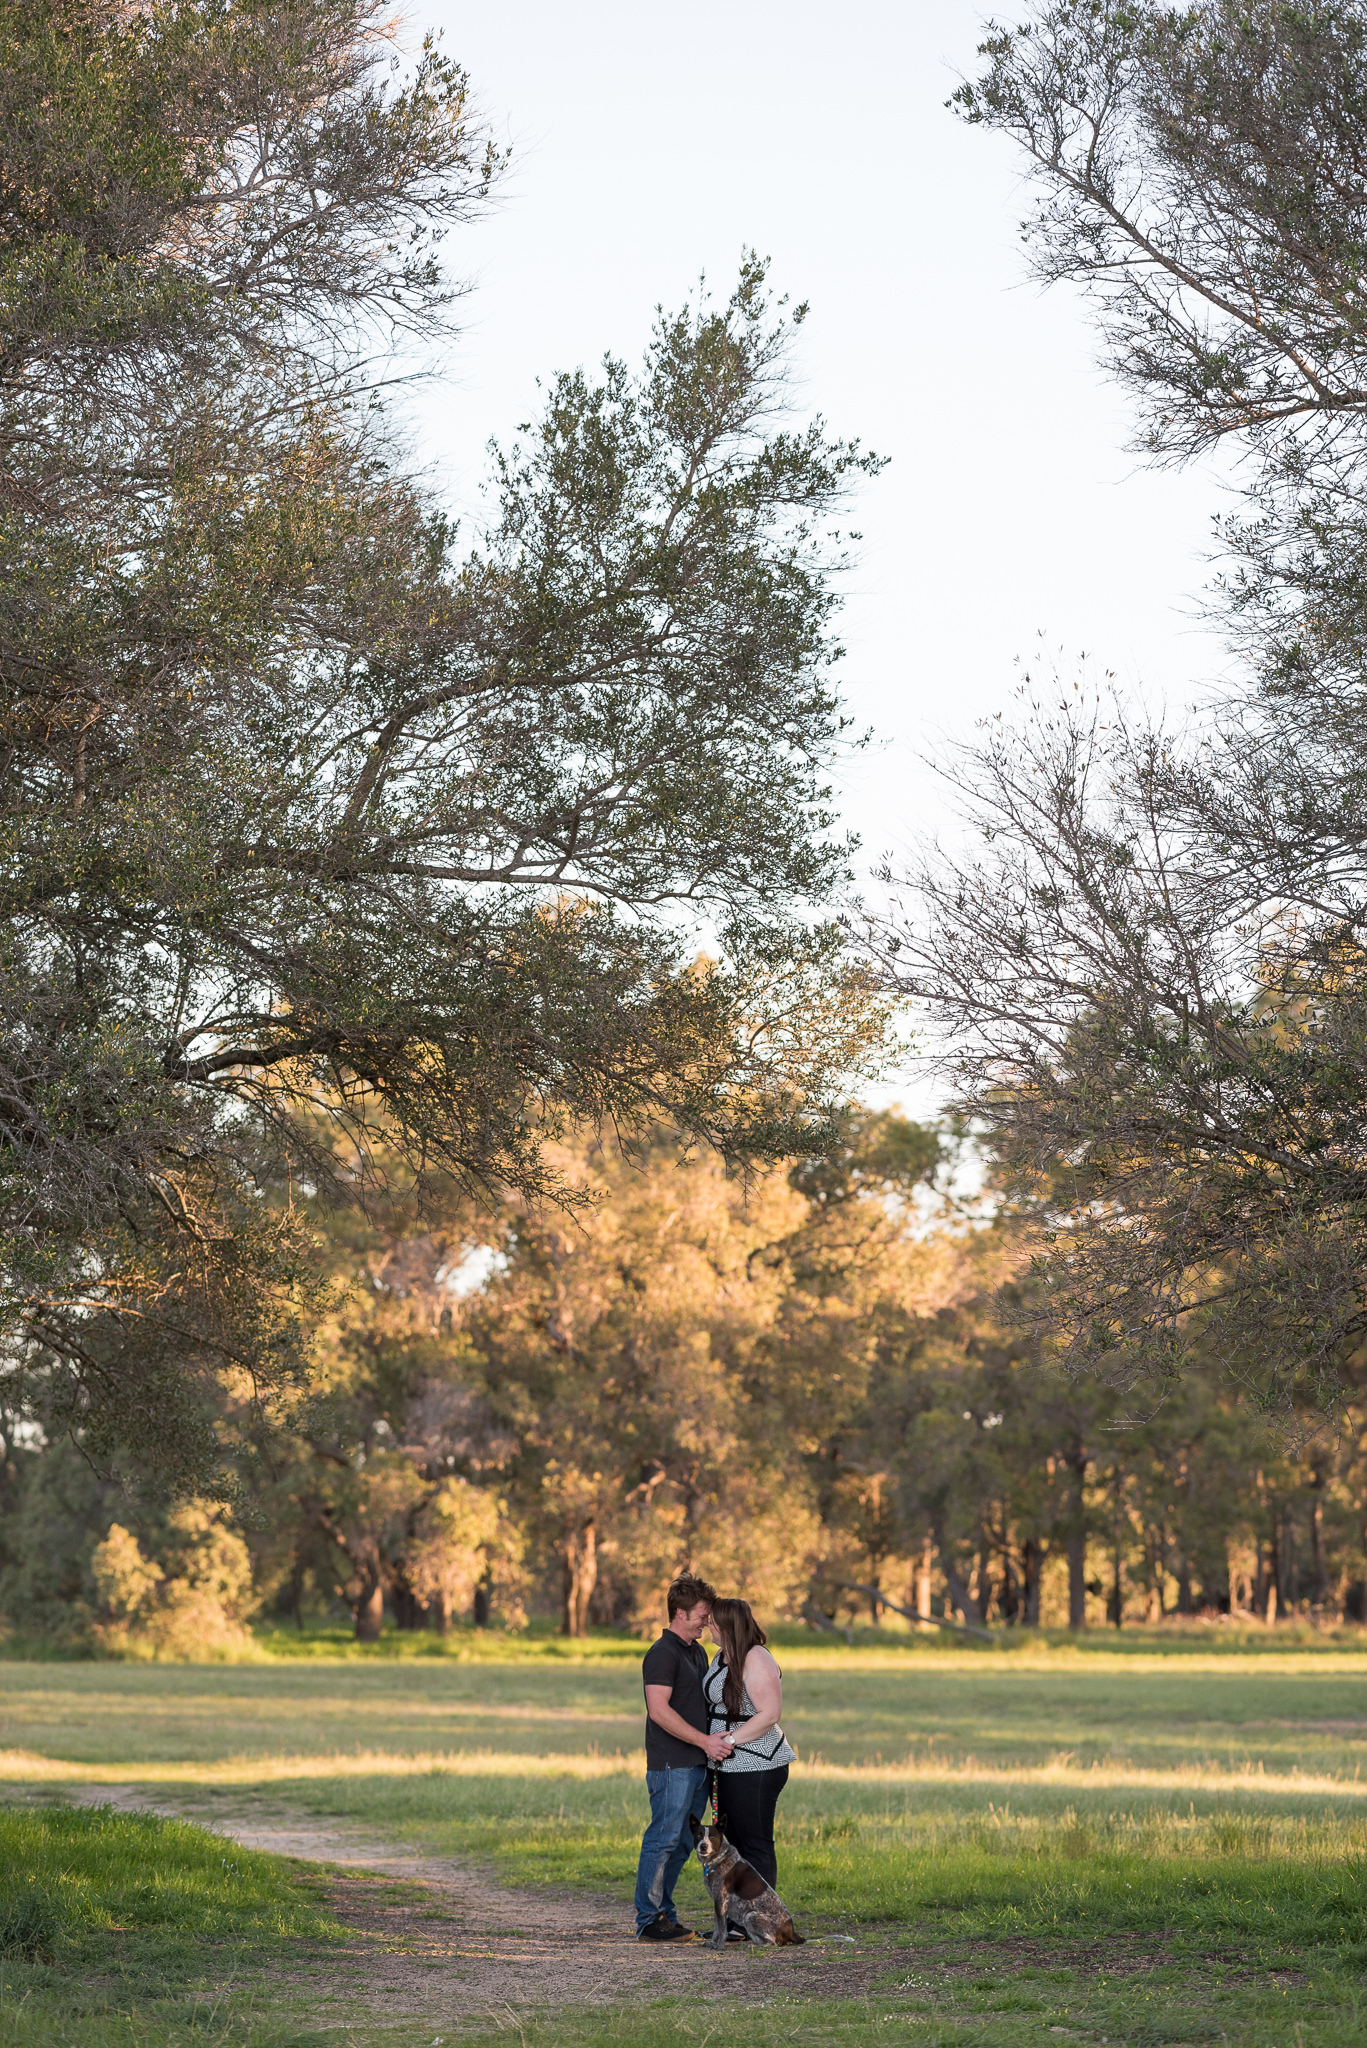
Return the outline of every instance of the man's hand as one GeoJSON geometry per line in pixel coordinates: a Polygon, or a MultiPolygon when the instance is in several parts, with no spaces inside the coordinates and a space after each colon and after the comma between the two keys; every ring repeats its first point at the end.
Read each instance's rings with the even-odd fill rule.
{"type": "Polygon", "coordinates": [[[719,1763],[729,1756],[734,1746],[730,1735],[713,1736],[699,1730],[684,1720],[670,1704],[672,1688],[663,1685],[649,1684],[644,1687],[648,1714],[657,1724],[679,1739],[699,1747],[711,1763],[719,1763]]]}

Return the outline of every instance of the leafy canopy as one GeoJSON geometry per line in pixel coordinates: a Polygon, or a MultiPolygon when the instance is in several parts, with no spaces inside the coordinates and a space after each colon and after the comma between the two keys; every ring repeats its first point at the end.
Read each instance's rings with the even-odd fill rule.
{"type": "Polygon", "coordinates": [[[807,921],[846,873],[824,777],[843,727],[831,673],[835,513],[871,457],[780,418],[789,321],[749,259],[729,300],[660,316],[643,365],[561,376],[496,468],[488,527],[468,547],[413,477],[380,401],[404,349],[446,333],[454,292],[440,260],[441,237],[480,212],[499,164],[468,108],[466,79],[430,38],[407,64],[370,0],[171,0],[134,12],[108,5],[0,8],[0,286],[9,338],[0,365],[0,879],[9,936],[0,965],[0,1272],[26,1373],[50,1422],[80,1421],[95,1449],[123,1441],[202,1481],[214,1454],[210,1415],[224,1371],[261,1394],[303,1372],[315,1272],[292,1188],[362,1193],[396,1152],[416,1201],[435,1173],[468,1188],[574,1197],[546,1163],[545,1137],[571,1122],[669,1125],[739,1161],[810,1149],[837,1081],[878,1039],[879,1007],[829,928],[807,921]]]}

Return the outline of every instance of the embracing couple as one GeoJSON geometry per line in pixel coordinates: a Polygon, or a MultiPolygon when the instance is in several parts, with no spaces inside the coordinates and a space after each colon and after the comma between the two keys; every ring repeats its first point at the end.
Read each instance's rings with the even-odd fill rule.
{"type": "Polygon", "coordinates": [[[676,1919],[672,1887],[693,1847],[690,1821],[703,1816],[711,1774],[719,1822],[727,1838],[769,1885],[777,1886],[773,1815],[795,1754],[779,1726],[782,1707],[781,1673],[747,1601],[720,1597],[707,1581],[685,1574],[667,1589],[668,1625],[644,1657],[647,1783],[652,1817],[643,1837],[635,1894],[637,1939],[663,1941],[695,1938],[676,1919]],[[710,1662],[700,1640],[706,1633],[717,1649],[710,1662]]]}

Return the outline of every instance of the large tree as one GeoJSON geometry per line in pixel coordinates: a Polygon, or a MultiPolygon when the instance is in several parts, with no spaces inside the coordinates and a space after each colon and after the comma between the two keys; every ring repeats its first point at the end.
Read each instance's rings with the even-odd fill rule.
{"type": "Polygon", "coordinates": [[[1367,215],[1367,16],[1359,5],[1206,0],[1181,8],[1068,0],[1019,30],[991,30],[983,75],[957,94],[960,112],[1021,146],[1039,199],[1024,232],[1038,275],[1080,286],[1099,323],[1108,364],[1139,400],[1142,446],[1161,462],[1227,446],[1244,505],[1222,528],[1227,563],[1211,597],[1240,659],[1237,681],[1176,733],[1126,714],[1103,689],[1036,674],[1019,707],[946,766],[978,841],[923,860],[881,944],[895,984],[925,1000],[947,1031],[961,1109],[979,1120],[1042,1217],[1032,1301],[1073,1361],[1120,1378],[1171,1378],[1198,1344],[1213,1345],[1268,1404],[1286,1411],[1331,1409],[1367,1331],[1367,794],[1361,769],[1367,735],[1367,323],[1363,294],[1367,215]]]}
{"type": "Polygon", "coordinates": [[[813,915],[845,868],[822,777],[842,729],[832,678],[832,519],[860,453],[780,418],[789,323],[749,261],[731,298],[659,318],[643,367],[559,376],[520,444],[497,457],[490,524],[465,550],[385,421],[384,386],[448,332],[453,289],[437,256],[442,235],[480,209],[498,164],[468,110],[465,79],[431,41],[406,62],[374,0],[169,0],[143,8],[55,3],[0,9],[0,283],[7,333],[0,373],[0,868],[9,935],[0,968],[0,1270],[15,1361],[50,1417],[204,1479],[214,1454],[209,1416],[224,1372],[262,1392],[301,1373],[311,1268],[293,1188],[356,1192],[377,1175],[376,1132],[421,1192],[434,1171],[475,1189],[559,1194],[542,1141],[567,1121],[632,1125],[654,1117],[740,1161],[810,1146],[832,1079],[878,1030],[866,986],[813,915]]]}

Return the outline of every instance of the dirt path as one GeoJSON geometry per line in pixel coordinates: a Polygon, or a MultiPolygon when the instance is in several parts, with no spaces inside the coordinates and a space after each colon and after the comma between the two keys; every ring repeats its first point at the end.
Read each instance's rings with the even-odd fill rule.
{"type": "Polygon", "coordinates": [[[355,1937],[342,1972],[330,1960],[319,2003],[391,2013],[396,2022],[426,2014],[452,2028],[508,2009],[656,1998],[670,1992],[760,2005],[779,1997],[852,1997],[866,1993],[873,1978],[915,1960],[910,1950],[826,1938],[782,1951],[734,1945],[719,1953],[700,1943],[645,1946],[632,1937],[629,1908],[572,1893],[508,1888],[477,1868],[399,1844],[380,1843],[304,1814],[259,1806],[232,1811],[126,1786],[69,1787],[71,1798],[197,1821],[248,1847],[341,1867],[329,1885],[334,1910],[355,1937]]]}
{"type": "MultiPolygon", "coordinates": [[[[454,2039],[462,2030],[554,2007],[640,2002],[676,1992],[695,2000],[756,2006],[790,2000],[864,1998],[876,1992],[879,2012],[931,1998],[957,2024],[988,2024],[995,2014],[976,2010],[971,1990],[986,1963],[995,1974],[1071,1968],[1084,1980],[1131,1977],[1174,1961],[1164,1937],[1121,1930],[1100,1939],[998,1937],[986,1944],[939,1935],[915,1946],[884,1934],[847,1938],[809,1926],[806,1946],[779,1950],[734,1945],[717,1953],[701,1942],[654,1947],[633,1940],[628,1907],[575,1892],[509,1888],[478,1867],[333,1825],[253,1793],[241,1798],[167,1797],[164,1787],[102,1786],[64,1788],[67,1797],[194,1820],[247,1847],[327,1865],[331,1904],[352,1938],[344,1949],[313,1955],[279,1982],[315,2025],[340,2028],[356,2021],[433,2024],[433,2035],[454,2039]]],[[[1205,1958],[1223,1971],[1247,1965],[1249,1958],[1234,1955],[1205,1958]]],[[[1268,1979],[1282,1986],[1299,1980],[1289,1972],[1268,1979]]]]}

